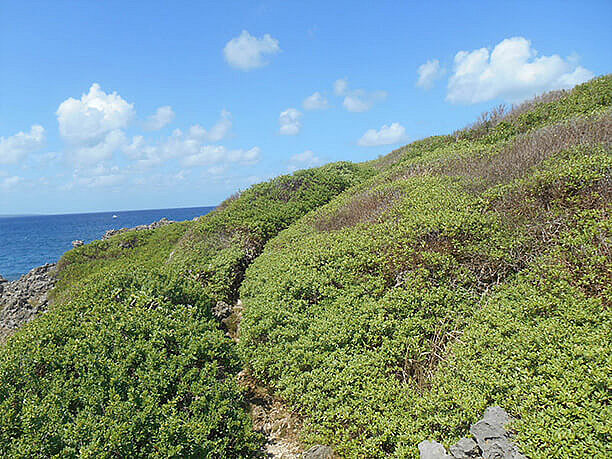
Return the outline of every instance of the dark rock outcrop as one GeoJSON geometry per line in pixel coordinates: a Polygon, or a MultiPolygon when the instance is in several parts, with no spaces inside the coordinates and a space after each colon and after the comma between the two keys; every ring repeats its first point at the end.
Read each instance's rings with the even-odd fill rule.
{"type": "Polygon", "coordinates": [[[19,327],[28,322],[41,313],[45,312],[49,306],[48,294],[55,284],[55,264],[47,264],[30,271],[19,279],[8,283],[4,278],[0,283],[0,342],[19,327]]]}
{"type": "Polygon", "coordinates": [[[474,424],[470,427],[470,431],[475,438],[482,453],[483,459],[523,459],[526,457],[519,453],[517,446],[513,443],[509,432],[504,427],[511,421],[510,417],[500,406],[486,408],[483,419],[474,424]]]}
{"type": "Polygon", "coordinates": [[[450,452],[453,458],[458,459],[469,459],[482,457],[480,455],[480,450],[477,443],[473,439],[469,438],[463,438],[454,445],[450,447],[450,452]]]}
{"type": "Polygon", "coordinates": [[[155,229],[175,222],[164,217],[160,220],[152,223],[148,225],[139,225],[135,227],[131,228],[125,228],[109,230],[102,236],[102,240],[108,239],[118,234],[121,234],[130,231],[135,231],[155,229]]]}
{"type": "Polygon", "coordinates": [[[4,289],[5,283],[6,285],[9,281],[2,276],[0,274],[0,296],[1,296],[4,289]]]}
{"type": "Polygon", "coordinates": [[[427,440],[418,444],[421,459],[528,459],[519,452],[517,445],[513,442],[511,434],[505,427],[512,419],[504,409],[498,406],[493,406],[486,409],[482,420],[471,425],[470,432],[476,439],[464,438],[450,448],[450,455],[442,444],[435,441],[427,440]]]}

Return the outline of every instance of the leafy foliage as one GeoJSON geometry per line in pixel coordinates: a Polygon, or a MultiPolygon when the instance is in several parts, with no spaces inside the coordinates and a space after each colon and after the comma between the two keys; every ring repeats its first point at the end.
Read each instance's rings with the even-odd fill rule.
{"type": "Polygon", "coordinates": [[[209,294],[218,300],[230,302],[237,300],[238,289],[247,266],[260,254],[268,240],[310,211],[324,204],[343,191],[373,175],[373,171],[370,167],[343,162],[327,165],[319,168],[299,171],[291,175],[277,177],[271,181],[255,185],[242,193],[239,198],[232,198],[192,227],[179,242],[170,259],[173,266],[189,274],[200,282],[209,294]]]}
{"type": "Polygon", "coordinates": [[[612,280],[612,76],[604,76],[568,91],[545,95],[509,111],[497,109],[463,132],[421,140],[365,164],[337,163],[276,178],[235,195],[197,222],[173,224],[149,231],[128,232],[72,250],[63,256],[52,310],[15,333],[0,350],[0,456],[11,457],[251,457],[259,454],[263,438],[253,430],[237,375],[242,368],[270,388],[305,420],[304,441],[332,444],[345,457],[416,457],[416,445],[425,438],[457,440],[490,404],[500,404],[513,414],[519,446],[529,457],[611,456],[609,388],[612,280]],[[240,294],[245,306],[238,349],[210,314],[217,301],[235,302],[240,294]]]}
{"type": "Polygon", "coordinates": [[[259,453],[263,438],[252,430],[243,393],[235,378],[241,367],[234,345],[211,315],[211,307],[221,298],[229,299],[240,283],[245,268],[267,240],[308,211],[372,174],[365,167],[341,163],[278,178],[251,188],[195,222],[178,223],[151,230],[126,232],[67,252],[59,263],[60,273],[52,310],[17,333],[0,352],[0,456],[11,457],[250,457],[259,453]]]}
{"type": "Polygon", "coordinates": [[[197,286],[184,280],[146,271],[102,271],[88,280],[87,288],[72,300],[55,308],[19,333],[0,353],[0,451],[3,457],[170,457],[247,456],[255,454],[261,439],[250,430],[250,420],[244,410],[241,394],[232,375],[238,371],[239,363],[231,343],[211,319],[206,300],[197,286]]]}
{"type": "Polygon", "coordinates": [[[247,271],[241,294],[245,307],[240,346],[244,360],[251,372],[307,419],[306,440],[333,444],[346,457],[417,456],[416,444],[427,438],[455,440],[465,435],[470,422],[476,421],[488,405],[501,404],[519,420],[515,423],[520,447],[531,457],[604,456],[610,453],[609,406],[605,380],[610,368],[610,281],[612,277],[610,218],[612,190],[611,76],[579,86],[562,97],[544,98],[528,110],[509,115],[485,133],[456,139],[442,137],[414,144],[381,160],[381,172],[280,233],[247,271]]]}

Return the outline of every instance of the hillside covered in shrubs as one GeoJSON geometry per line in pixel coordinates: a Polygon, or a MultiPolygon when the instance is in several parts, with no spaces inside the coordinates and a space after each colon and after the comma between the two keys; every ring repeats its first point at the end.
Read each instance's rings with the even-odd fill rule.
{"type": "Polygon", "coordinates": [[[567,91],[549,93],[511,109],[498,107],[464,130],[415,142],[377,160],[360,164],[338,163],[281,176],[231,197],[211,213],[193,222],[175,223],[152,230],[127,232],[71,250],[60,261],[50,310],[15,333],[0,348],[0,456],[5,457],[255,457],[262,454],[263,434],[254,430],[240,373],[268,390],[299,418],[303,446],[319,443],[332,446],[340,457],[418,457],[417,443],[430,438],[451,443],[463,437],[488,406],[501,405],[512,417],[517,446],[528,458],[612,456],[610,376],[612,365],[612,76],[604,76],[567,91]],[[240,299],[243,311],[236,341],[231,339],[212,312],[219,303],[235,304],[240,299]]]}

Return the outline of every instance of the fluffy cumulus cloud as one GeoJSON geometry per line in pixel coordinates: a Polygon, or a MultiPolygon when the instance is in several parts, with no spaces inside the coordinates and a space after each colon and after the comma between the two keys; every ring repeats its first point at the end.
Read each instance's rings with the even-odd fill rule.
{"type": "Polygon", "coordinates": [[[168,125],[174,120],[175,114],[171,106],[162,106],[157,109],[156,112],[147,119],[144,124],[144,128],[151,131],[158,130],[168,125]]]}
{"type": "Polygon", "coordinates": [[[33,125],[29,132],[21,132],[9,137],[0,137],[0,164],[16,163],[23,159],[28,154],[40,149],[45,144],[45,129],[39,125],[33,125]]]}
{"type": "Polygon", "coordinates": [[[424,89],[431,89],[433,86],[435,81],[443,76],[445,72],[445,69],[441,68],[440,64],[438,60],[430,60],[420,66],[417,70],[418,78],[416,85],[424,89]]]}
{"type": "Polygon", "coordinates": [[[248,31],[244,30],[239,36],[232,39],[226,44],[223,51],[226,60],[229,65],[240,70],[246,71],[265,66],[269,63],[265,56],[275,55],[281,51],[278,40],[267,34],[260,38],[253,37],[248,31]]]}
{"type": "Polygon", "coordinates": [[[301,121],[302,113],[294,108],[290,108],[280,113],[279,119],[280,127],[280,135],[296,135],[300,132],[301,128],[301,121]]]}
{"type": "Polygon", "coordinates": [[[532,48],[530,41],[522,37],[513,37],[502,41],[491,50],[483,48],[472,51],[459,51],[454,58],[454,70],[449,80],[448,87],[447,100],[453,103],[477,103],[499,98],[512,102],[518,102],[537,94],[550,90],[568,88],[590,79],[594,76],[592,72],[576,64],[574,58],[564,59],[558,55],[544,56],[538,57],[537,51],[532,48]]]}
{"type": "Polygon", "coordinates": [[[115,92],[108,94],[103,91],[98,83],[93,83],[88,92],[79,99],[70,98],[61,103],[56,113],[59,125],[60,134],[67,140],[76,143],[87,142],[101,139],[109,132],[127,127],[135,114],[134,107],[115,92]]]}
{"type": "Polygon", "coordinates": [[[217,142],[225,138],[229,133],[232,127],[232,116],[230,112],[226,110],[222,110],[220,118],[215,125],[214,125],[208,130],[199,125],[190,126],[189,133],[192,138],[202,141],[206,141],[217,142]]]}
{"type": "Polygon", "coordinates": [[[319,92],[315,92],[310,96],[306,98],[303,102],[303,106],[305,110],[321,110],[328,109],[329,105],[326,97],[319,92]]]}
{"type": "Polygon", "coordinates": [[[320,165],[324,162],[311,150],[307,150],[302,153],[298,153],[291,156],[288,167],[289,171],[293,171],[306,168],[315,167],[320,165]]]}
{"type": "MultiPolygon", "coordinates": [[[[203,166],[215,164],[232,163],[239,163],[243,165],[253,164],[259,161],[261,151],[259,147],[254,147],[248,150],[240,149],[231,150],[221,145],[205,145],[200,147],[198,152],[181,159],[181,164],[186,167],[203,166]]],[[[221,166],[217,166],[217,170],[221,170],[221,166]]]]}
{"type": "Polygon", "coordinates": [[[123,150],[127,157],[133,160],[132,167],[138,170],[148,169],[160,165],[169,160],[173,159],[177,160],[185,167],[207,166],[216,167],[220,170],[229,164],[252,165],[260,160],[260,150],[257,146],[250,149],[229,149],[222,145],[212,144],[208,142],[218,142],[227,136],[231,129],[231,113],[224,110],[219,121],[209,129],[196,124],[192,126],[184,132],[180,129],[175,129],[169,137],[159,143],[149,144],[143,136],[138,135],[133,137],[131,142],[124,145],[123,150]]]}
{"type": "Polygon", "coordinates": [[[95,164],[111,158],[115,152],[121,149],[126,143],[127,139],[125,133],[121,130],[112,130],[98,142],[81,144],[74,147],[69,153],[69,154],[77,163],[82,165],[95,164]]]}
{"type": "Polygon", "coordinates": [[[82,95],[81,99],[70,98],[61,103],[56,113],[62,138],[68,143],[70,156],[79,164],[94,163],[111,157],[114,151],[120,147],[125,140],[125,136],[123,132],[135,115],[134,106],[126,101],[115,92],[111,93],[105,93],[98,84],[94,82],[87,93],[82,95]]]}
{"type": "Polygon", "coordinates": [[[343,101],[343,105],[346,110],[352,112],[364,112],[369,110],[377,103],[386,99],[387,95],[386,91],[374,91],[370,92],[360,89],[351,90],[349,87],[348,80],[344,78],[335,81],[334,86],[334,93],[338,96],[344,97],[343,101]]]}
{"type": "Polygon", "coordinates": [[[371,129],[367,130],[364,134],[358,141],[358,145],[368,147],[395,144],[404,141],[407,139],[405,128],[400,123],[393,123],[389,125],[383,125],[380,130],[371,129]]]}

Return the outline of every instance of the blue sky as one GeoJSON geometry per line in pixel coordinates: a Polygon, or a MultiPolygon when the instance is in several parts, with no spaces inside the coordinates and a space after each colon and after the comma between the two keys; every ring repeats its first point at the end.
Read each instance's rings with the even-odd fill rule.
{"type": "Polygon", "coordinates": [[[215,205],[234,191],[276,175],[337,160],[363,161],[384,154],[406,143],[431,135],[448,133],[473,121],[481,112],[500,103],[514,103],[543,91],[572,85],[612,70],[612,1],[432,2],[228,1],[224,2],[28,1],[0,2],[0,213],[51,213],[215,205]]]}

